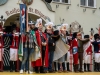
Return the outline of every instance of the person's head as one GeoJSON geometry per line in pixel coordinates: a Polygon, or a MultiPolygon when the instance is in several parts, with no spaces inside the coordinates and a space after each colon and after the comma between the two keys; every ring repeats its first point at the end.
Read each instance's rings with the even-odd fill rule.
{"type": "Polygon", "coordinates": [[[77,39],[82,39],[82,36],[80,32],[78,32],[77,35],[77,39]]]}
{"type": "Polygon", "coordinates": [[[40,32],[41,31],[43,30],[42,19],[40,18],[38,19],[37,19],[35,27],[36,26],[40,32]]]}
{"type": "Polygon", "coordinates": [[[95,35],[94,33],[94,38],[97,42],[99,39],[99,34],[97,33],[95,35]]]}
{"type": "Polygon", "coordinates": [[[89,35],[84,35],[85,40],[87,38],[89,38],[89,35]]]}
{"type": "Polygon", "coordinates": [[[66,35],[66,31],[67,31],[68,24],[62,24],[60,30],[63,35],[66,35]]]}
{"type": "Polygon", "coordinates": [[[47,29],[47,33],[52,34],[53,30],[52,32],[52,29],[47,29]]]}
{"type": "Polygon", "coordinates": [[[77,38],[77,32],[74,32],[72,36],[72,40],[73,39],[77,38]]]}
{"type": "Polygon", "coordinates": [[[53,28],[54,24],[51,22],[47,22],[49,23],[45,24],[47,31],[47,33],[52,34],[53,32],[53,28]]]}
{"type": "Polygon", "coordinates": [[[28,24],[30,28],[30,29],[34,29],[35,27],[35,23],[31,21],[30,20],[28,24]]]}

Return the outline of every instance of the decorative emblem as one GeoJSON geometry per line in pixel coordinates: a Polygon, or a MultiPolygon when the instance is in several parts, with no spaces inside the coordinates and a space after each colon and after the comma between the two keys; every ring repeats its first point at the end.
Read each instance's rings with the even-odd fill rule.
{"type": "Polygon", "coordinates": [[[81,28],[81,25],[76,21],[74,22],[72,22],[70,27],[69,30],[71,30],[73,32],[81,32],[82,33],[83,32],[83,28],[81,28]]]}
{"type": "Polygon", "coordinates": [[[31,5],[33,2],[33,0],[22,0],[23,3],[29,5],[31,5]]]}
{"type": "Polygon", "coordinates": [[[6,4],[8,0],[0,0],[0,6],[5,4],[5,2],[6,4]]]}

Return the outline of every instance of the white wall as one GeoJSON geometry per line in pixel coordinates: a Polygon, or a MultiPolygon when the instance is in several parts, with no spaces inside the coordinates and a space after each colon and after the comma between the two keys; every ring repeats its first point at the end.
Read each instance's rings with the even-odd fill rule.
{"type": "Polygon", "coordinates": [[[54,13],[56,13],[55,18],[55,22],[56,24],[60,24],[60,22],[59,18],[62,17],[60,18],[65,19],[65,23],[71,24],[71,23],[76,21],[79,22],[79,23],[83,28],[85,34],[90,34],[90,32],[89,32],[91,28],[94,28],[95,32],[97,32],[96,27],[99,27],[100,21],[100,8],[99,10],[100,4],[100,0],[97,0],[97,9],[90,8],[86,8],[86,12],[83,12],[84,7],[80,7],[80,0],[71,0],[71,5],[65,4],[52,3],[51,6],[52,4],[53,10],[57,11],[54,13]],[[57,7],[56,9],[56,5],[59,5],[58,9],[57,7]],[[94,10],[96,10],[94,14],[92,11],[94,10]],[[69,7],[69,9],[65,9],[67,8],[68,5],[69,7]],[[76,5],[79,4],[79,6],[76,5]]]}

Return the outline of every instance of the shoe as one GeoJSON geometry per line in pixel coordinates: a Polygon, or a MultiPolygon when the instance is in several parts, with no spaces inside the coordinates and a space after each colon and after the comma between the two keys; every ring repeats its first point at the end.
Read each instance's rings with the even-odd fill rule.
{"type": "Polygon", "coordinates": [[[82,73],[84,72],[82,71],[78,71],[82,73]]]}
{"type": "Polygon", "coordinates": [[[59,70],[58,69],[58,73],[61,73],[63,71],[59,70]]]}
{"type": "Polygon", "coordinates": [[[87,72],[85,69],[84,72],[87,72]]]}
{"type": "Polygon", "coordinates": [[[51,70],[53,71],[49,71],[49,73],[55,73],[55,71],[51,70]]]}
{"type": "Polygon", "coordinates": [[[24,73],[23,72],[23,70],[20,70],[20,74],[24,73]]]}
{"type": "Polygon", "coordinates": [[[91,72],[91,70],[88,70],[88,72],[91,72]]]}
{"type": "Polygon", "coordinates": [[[63,72],[69,72],[67,70],[63,70],[63,72]]]}
{"type": "MultiPolygon", "coordinates": [[[[30,71],[29,70],[29,74],[32,74],[34,72],[30,71]]],[[[28,74],[28,71],[25,72],[28,74]]]]}
{"type": "Polygon", "coordinates": [[[13,72],[13,70],[10,70],[10,72],[13,72]]]}
{"type": "Polygon", "coordinates": [[[69,72],[71,72],[71,70],[66,70],[69,72]]]}
{"type": "Polygon", "coordinates": [[[33,74],[33,72],[31,71],[28,72],[31,74],[33,74]]]}

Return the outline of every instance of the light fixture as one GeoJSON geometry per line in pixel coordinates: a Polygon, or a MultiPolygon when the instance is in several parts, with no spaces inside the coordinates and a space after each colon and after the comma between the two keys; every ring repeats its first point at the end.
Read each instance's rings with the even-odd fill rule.
{"type": "Polygon", "coordinates": [[[69,9],[69,6],[67,6],[67,9],[69,9]]]}
{"type": "Polygon", "coordinates": [[[56,8],[60,7],[58,6],[60,5],[56,5],[56,8]]]}
{"type": "Polygon", "coordinates": [[[93,10],[93,12],[94,14],[96,10],[93,10]]]}
{"type": "Polygon", "coordinates": [[[86,12],[86,8],[82,10],[84,11],[82,12],[86,12]]]}
{"type": "Polygon", "coordinates": [[[76,5],[79,6],[79,4],[76,5]]]}

